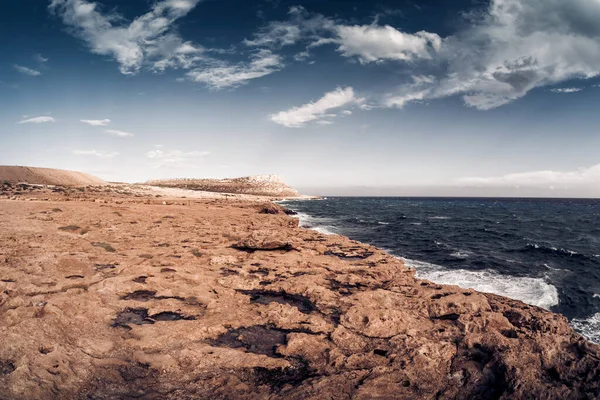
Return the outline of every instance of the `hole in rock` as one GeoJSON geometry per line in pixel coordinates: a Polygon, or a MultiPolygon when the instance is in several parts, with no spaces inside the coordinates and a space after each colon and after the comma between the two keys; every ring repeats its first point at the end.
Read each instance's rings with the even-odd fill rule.
{"type": "Polygon", "coordinates": [[[148,310],[144,308],[126,308],[118,313],[112,325],[114,327],[122,327],[128,329],[132,329],[127,325],[131,324],[136,325],[150,324],[154,324],[153,320],[149,318],[148,310]]]}
{"type": "Polygon", "coordinates": [[[271,325],[253,325],[255,326],[243,327],[229,330],[216,338],[206,341],[209,345],[217,347],[242,348],[251,353],[266,355],[270,357],[280,357],[276,350],[279,345],[286,344],[286,337],[288,333],[295,332],[307,333],[312,334],[312,332],[301,330],[290,330],[277,328],[271,325]]]}
{"type": "Polygon", "coordinates": [[[177,312],[165,311],[166,312],[161,312],[153,315],[150,317],[156,321],[167,321],[188,320],[194,320],[197,318],[194,316],[188,316],[181,314],[177,312]]]}
{"type": "Polygon", "coordinates": [[[16,368],[13,361],[9,360],[0,360],[0,375],[7,375],[12,373],[16,368]]]}
{"type": "Polygon", "coordinates": [[[250,296],[250,302],[266,305],[274,302],[277,303],[290,305],[297,308],[302,313],[308,314],[315,310],[315,306],[313,302],[305,296],[293,294],[289,294],[284,292],[275,292],[256,290],[237,290],[241,293],[250,296]]]}
{"type": "Polygon", "coordinates": [[[309,367],[308,361],[300,357],[291,357],[286,359],[291,365],[290,367],[270,369],[262,367],[255,367],[254,370],[255,377],[257,384],[261,385],[262,384],[271,386],[272,389],[279,389],[286,385],[297,386],[305,380],[313,376],[313,373],[309,367]]]}
{"type": "Polygon", "coordinates": [[[388,352],[385,350],[379,349],[375,349],[373,352],[374,354],[379,356],[386,357],[388,352]]]}

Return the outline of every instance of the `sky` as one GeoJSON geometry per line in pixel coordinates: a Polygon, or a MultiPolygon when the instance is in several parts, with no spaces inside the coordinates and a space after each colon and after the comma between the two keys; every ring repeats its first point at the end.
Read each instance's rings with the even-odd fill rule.
{"type": "Polygon", "coordinates": [[[218,178],[277,173],[289,184],[308,194],[376,195],[600,197],[600,0],[457,0],[449,1],[255,0],[24,0],[3,2],[0,17],[0,163],[78,170],[112,181],[139,182],[157,178],[206,177],[218,178]]]}

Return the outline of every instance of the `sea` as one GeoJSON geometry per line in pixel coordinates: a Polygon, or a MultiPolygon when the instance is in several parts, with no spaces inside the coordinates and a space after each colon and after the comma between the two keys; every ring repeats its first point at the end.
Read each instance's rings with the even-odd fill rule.
{"type": "Polygon", "coordinates": [[[407,266],[415,268],[418,277],[442,284],[450,284],[509,297],[565,315],[574,329],[591,341],[600,344],[600,200],[574,199],[450,198],[329,197],[317,200],[293,200],[281,202],[284,206],[297,212],[302,226],[329,235],[340,234],[362,242],[374,245],[403,260],[407,266]]]}

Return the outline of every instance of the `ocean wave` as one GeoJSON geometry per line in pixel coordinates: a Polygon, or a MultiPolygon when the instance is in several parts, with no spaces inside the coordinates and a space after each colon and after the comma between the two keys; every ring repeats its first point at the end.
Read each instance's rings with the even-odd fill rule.
{"type": "Polygon", "coordinates": [[[545,253],[555,254],[572,257],[586,257],[584,255],[572,250],[551,246],[540,245],[535,243],[527,243],[524,248],[520,249],[516,251],[523,252],[528,252],[533,251],[545,253]]]}
{"type": "Polygon", "coordinates": [[[473,254],[472,252],[460,250],[458,250],[450,254],[451,257],[459,259],[465,259],[469,257],[469,256],[473,254]]]}
{"type": "Polygon", "coordinates": [[[571,320],[571,326],[579,333],[590,341],[600,345],[600,312],[585,319],[581,318],[575,318],[571,320]]]}
{"type": "Polygon", "coordinates": [[[443,216],[432,216],[434,217],[430,217],[427,219],[438,220],[447,220],[451,219],[451,217],[443,216]]]}
{"type": "Polygon", "coordinates": [[[417,277],[441,284],[457,285],[463,288],[471,288],[478,291],[492,293],[522,301],[528,304],[548,309],[559,304],[557,289],[542,278],[520,277],[499,274],[494,270],[474,271],[459,269],[455,270],[445,268],[439,265],[402,258],[406,266],[415,268],[417,277]]]}
{"type": "Polygon", "coordinates": [[[298,212],[294,217],[299,218],[299,225],[302,227],[313,230],[326,235],[336,235],[339,234],[335,232],[335,226],[331,225],[332,219],[328,218],[321,218],[312,216],[305,213],[298,212]]]}

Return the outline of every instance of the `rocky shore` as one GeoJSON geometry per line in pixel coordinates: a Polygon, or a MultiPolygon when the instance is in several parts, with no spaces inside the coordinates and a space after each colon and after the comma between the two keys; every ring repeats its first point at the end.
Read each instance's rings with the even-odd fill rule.
{"type": "Polygon", "coordinates": [[[600,349],[574,332],[560,315],[507,298],[419,280],[401,261],[378,249],[340,236],[327,236],[301,227],[283,208],[258,198],[165,198],[123,187],[100,189],[39,188],[5,189],[0,209],[0,399],[106,399],[125,398],[170,399],[587,399],[600,398],[600,349]]]}

